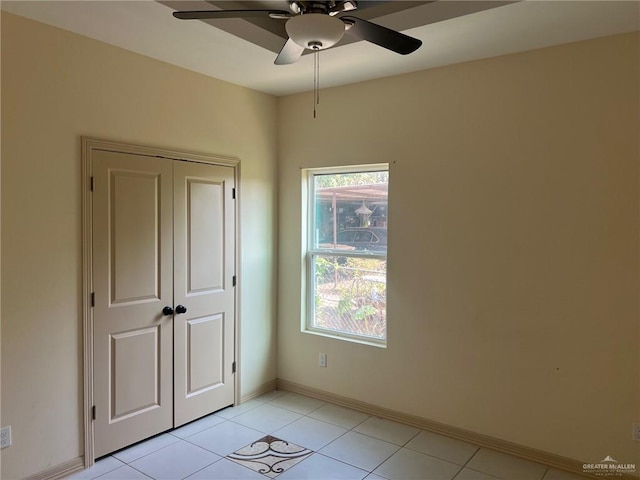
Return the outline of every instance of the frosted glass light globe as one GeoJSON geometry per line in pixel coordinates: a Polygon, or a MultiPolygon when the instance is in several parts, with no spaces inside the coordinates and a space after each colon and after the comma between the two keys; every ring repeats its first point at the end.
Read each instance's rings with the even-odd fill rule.
{"type": "Polygon", "coordinates": [[[316,50],[326,49],[334,45],[341,40],[345,31],[345,24],[339,19],[326,14],[316,13],[310,13],[295,16],[289,19],[285,25],[285,28],[289,36],[295,43],[304,48],[310,48],[316,50]]]}

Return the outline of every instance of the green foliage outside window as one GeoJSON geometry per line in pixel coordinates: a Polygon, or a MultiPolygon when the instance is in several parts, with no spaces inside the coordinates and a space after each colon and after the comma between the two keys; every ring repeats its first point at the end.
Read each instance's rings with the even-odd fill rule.
{"type": "Polygon", "coordinates": [[[385,338],[386,297],[386,260],[346,257],[330,257],[316,256],[315,261],[316,303],[315,308],[316,326],[377,338],[385,338]]]}

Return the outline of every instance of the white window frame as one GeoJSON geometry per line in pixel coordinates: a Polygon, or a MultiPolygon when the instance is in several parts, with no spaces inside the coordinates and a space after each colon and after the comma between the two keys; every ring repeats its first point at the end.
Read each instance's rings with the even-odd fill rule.
{"type": "Polygon", "coordinates": [[[314,326],[313,322],[315,318],[315,283],[314,264],[316,256],[334,256],[362,258],[375,258],[387,260],[387,252],[364,252],[358,253],[341,250],[322,249],[314,248],[316,219],[315,196],[315,176],[322,175],[384,171],[389,173],[389,163],[339,167],[328,167],[307,169],[303,170],[303,181],[304,185],[302,199],[306,206],[303,222],[303,276],[306,286],[303,290],[303,316],[301,328],[303,332],[368,345],[386,348],[388,327],[387,307],[385,313],[385,338],[378,338],[364,335],[354,334],[314,326]]]}

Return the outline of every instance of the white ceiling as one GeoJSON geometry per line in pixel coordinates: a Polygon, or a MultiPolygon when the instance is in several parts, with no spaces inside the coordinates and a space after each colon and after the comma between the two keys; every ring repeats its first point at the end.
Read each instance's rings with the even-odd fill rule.
{"type": "MultiPolygon", "coordinates": [[[[640,1],[525,0],[470,14],[410,29],[403,32],[423,40],[423,46],[413,54],[402,56],[363,41],[335,47],[320,53],[321,87],[335,86],[462,62],[631,31],[640,30],[640,1]]],[[[200,21],[181,21],[173,18],[171,8],[153,0],[130,1],[1,1],[2,10],[24,16],[213,77],[278,96],[311,90],[313,86],[313,58],[308,54],[293,65],[277,66],[273,64],[276,55],[269,50],[200,21]]],[[[422,15],[426,18],[436,18],[443,10],[455,6],[456,0],[442,0],[385,17],[375,18],[375,22],[390,26],[397,20],[393,15],[422,15]]],[[[244,22],[234,19],[225,21],[244,22]]]]}

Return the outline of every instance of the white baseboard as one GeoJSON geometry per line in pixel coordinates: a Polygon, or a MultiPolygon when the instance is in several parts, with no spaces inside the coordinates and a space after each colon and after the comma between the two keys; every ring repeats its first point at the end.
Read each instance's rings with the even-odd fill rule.
{"type": "Polygon", "coordinates": [[[26,478],[26,480],[56,480],[64,478],[74,473],[81,471],[85,468],[84,461],[84,457],[77,457],[77,458],[47,469],[36,474],[26,478]]]}
{"type": "MultiPolygon", "coordinates": [[[[278,378],[277,383],[277,389],[290,391],[363,412],[378,417],[394,421],[477,445],[483,447],[542,464],[548,467],[569,472],[587,478],[595,478],[602,479],[602,477],[588,475],[583,472],[583,462],[543,451],[527,447],[503,440],[437,422],[420,417],[407,414],[335,394],[278,378]]],[[[638,477],[627,475],[615,478],[633,480],[638,480],[638,477]]]]}
{"type": "MultiPolygon", "coordinates": [[[[301,394],[372,415],[443,435],[497,451],[542,464],[548,467],[566,471],[587,478],[603,479],[601,477],[586,475],[582,470],[583,462],[543,451],[527,447],[503,440],[451,426],[420,417],[407,414],[335,394],[279,378],[265,383],[241,398],[241,402],[245,402],[251,399],[274,390],[279,389],[301,394]]],[[[59,480],[84,469],[84,457],[79,457],[31,476],[25,480],[59,480]]],[[[626,480],[638,480],[637,476],[624,475],[615,477],[626,480]]]]}
{"type": "Polygon", "coordinates": [[[256,389],[253,390],[245,395],[241,396],[240,403],[243,403],[247,401],[269,392],[276,390],[277,386],[277,381],[278,380],[274,379],[270,381],[263,384],[256,389]]]}

